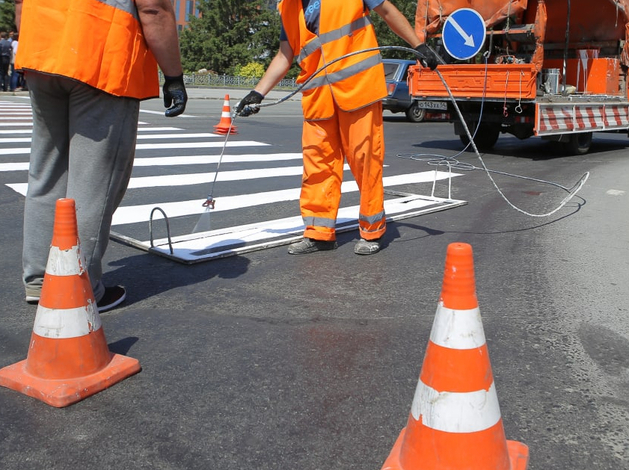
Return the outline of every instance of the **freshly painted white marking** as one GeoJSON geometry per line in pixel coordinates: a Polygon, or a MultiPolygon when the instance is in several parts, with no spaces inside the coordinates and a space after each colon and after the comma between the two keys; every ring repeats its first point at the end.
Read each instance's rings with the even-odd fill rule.
{"type": "MultiPolygon", "coordinates": [[[[158,115],[164,116],[164,111],[160,111],[146,110],[140,109],[141,114],[142,113],[158,115]]],[[[178,116],[176,117],[178,118],[187,118],[196,117],[192,115],[182,114],[178,116]]]]}
{"type": "Polygon", "coordinates": [[[25,171],[29,169],[29,162],[16,162],[14,163],[0,163],[0,172],[15,171],[25,171]]]}
{"type": "MultiPolygon", "coordinates": [[[[192,156],[180,156],[158,157],[136,157],[133,165],[139,167],[158,166],[183,165],[210,164],[217,164],[220,158],[220,155],[196,155],[192,156]]],[[[224,155],[222,159],[222,163],[232,162],[233,163],[256,162],[283,161],[297,159],[302,159],[302,153],[281,153],[279,154],[252,154],[230,155],[224,155]]]]}
{"type": "MultiPolygon", "coordinates": [[[[112,225],[117,225],[149,221],[151,212],[157,205],[166,213],[169,218],[189,215],[200,214],[204,210],[201,205],[203,201],[203,196],[198,199],[175,202],[157,202],[150,204],[127,206],[119,207],[113,217],[112,225]]],[[[221,197],[217,199],[217,203],[214,211],[224,211],[285,201],[298,200],[301,191],[300,187],[289,189],[242,195],[221,197]]],[[[406,184],[429,182],[446,179],[452,176],[460,176],[460,174],[443,172],[426,171],[419,173],[392,176],[383,178],[384,187],[406,184]]],[[[355,181],[349,181],[342,184],[342,193],[349,193],[359,191],[355,181]]]]}
{"type": "Polygon", "coordinates": [[[195,148],[221,148],[224,146],[229,147],[260,146],[268,146],[271,144],[253,141],[229,141],[227,142],[220,141],[216,142],[197,142],[175,143],[145,144],[140,144],[136,145],[136,150],[172,149],[195,148]]]}
{"type": "MultiPolygon", "coordinates": [[[[133,167],[171,166],[176,165],[213,165],[218,163],[219,159],[219,155],[196,155],[192,156],[154,157],[135,158],[133,167]]],[[[302,160],[302,153],[283,153],[279,154],[257,154],[223,155],[222,163],[228,162],[232,163],[265,162],[297,160],[302,160]]],[[[27,171],[29,167],[29,162],[13,162],[11,163],[0,163],[0,172],[15,171],[27,171]]]]}
{"type": "MultiPolygon", "coordinates": [[[[146,128],[138,127],[138,138],[160,138],[183,137],[216,137],[220,135],[211,133],[191,134],[164,134],[156,136],[152,136],[148,135],[140,135],[147,132],[157,132],[176,131],[183,130],[182,128],[174,127],[158,127],[146,128]]],[[[32,134],[32,130],[19,130],[0,130],[0,134],[32,134]]]]}
{"type": "Polygon", "coordinates": [[[218,137],[222,137],[218,134],[210,133],[186,133],[178,134],[168,134],[150,135],[138,134],[138,139],[167,139],[190,138],[199,138],[218,137]]]}
{"type": "Polygon", "coordinates": [[[32,130],[27,130],[0,130],[0,134],[4,135],[5,134],[32,134],[32,130]]]}
{"type": "Polygon", "coordinates": [[[172,131],[183,130],[182,128],[174,127],[138,127],[138,132],[155,132],[172,131]]]}
{"type": "MultiPolygon", "coordinates": [[[[131,178],[128,188],[166,187],[191,185],[209,183],[213,182],[215,177],[215,172],[208,173],[197,173],[155,176],[131,178]]],[[[216,176],[216,180],[221,182],[247,180],[261,178],[268,178],[286,176],[301,176],[303,172],[303,166],[296,167],[282,167],[252,170],[245,170],[223,171],[216,176]]]]}
{"type": "MultiPolygon", "coordinates": [[[[149,150],[172,149],[181,149],[186,148],[190,149],[201,148],[222,148],[224,147],[229,148],[259,146],[268,146],[271,144],[253,141],[233,141],[229,142],[198,142],[176,143],[143,144],[136,144],[136,150],[149,150]]],[[[10,148],[0,149],[0,155],[21,155],[30,153],[30,148],[25,147],[23,148],[10,148]]]]}
{"type": "Polygon", "coordinates": [[[23,148],[12,148],[0,149],[0,155],[17,155],[30,154],[30,147],[25,147],[23,148]]]}
{"type": "MultiPolygon", "coordinates": [[[[304,225],[300,215],[290,217],[259,222],[173,237],[170,244],[167,238],[151,241],[136,241],[148,251],[151,247],[155,250],[169,256],[171,243],[173,250],[172,256],[183,261],[196,261],[258,250],[289,243],[302,237],[304,225]]],[[[416,195],[385,199],[384,203],[387,220],[397,220],[404,218],[404,214],[417,215],[459,206],[464,201],[448,200],[439,198],[416,195]]],[[[357,216],[360,206],[340,207],[337,218],[337,226],[342,231],[355,229],[358,225],[357,216]]]]}
{"type": "Polygon", "coordinates": [[[0,138],[0,144],[19,143],[28,143],[32,142],[30,137],[21,138],[15,137],[17,138],[0,138]]]}

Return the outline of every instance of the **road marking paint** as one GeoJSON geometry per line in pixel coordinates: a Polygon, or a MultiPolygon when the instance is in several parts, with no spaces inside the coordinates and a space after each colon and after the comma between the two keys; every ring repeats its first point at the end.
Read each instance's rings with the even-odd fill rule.
{"type": "MultiPolygon", "coordinates": [[[[169,218],[176,217],[201,214],[204,210],[201,205],[202,198],[192,200],[135,205],[119,207],[114,214],[112,225],[118,225],[150,221],[150,213],[157,205],[166,213],[169,218]]],[[[273,203],[298,200],[301,192],[301,187],[288,189],[241,195],[220,197],[220,204],[212,211],[224,211],[273,203]]],[[[446,179],[460,175],[455,173],[427,171],[425,172],[392,176],[383,178],[384,187],[406,184],[422,183],[446,179]]],[[[341,189],[343,194],[359,191],[357,185],[354,181],[343,182],[341,189]]],[[[13,185],[7,185],[19,192],[13,185]]]]}

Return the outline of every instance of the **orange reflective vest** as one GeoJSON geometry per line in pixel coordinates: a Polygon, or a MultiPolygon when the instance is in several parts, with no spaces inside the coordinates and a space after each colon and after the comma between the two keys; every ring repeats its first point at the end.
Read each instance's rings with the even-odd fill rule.
{"type": "Polygon", "coordinates": [[[156,60],[146,45],[134,0],[24,0],[20,29],[20,43],[16,60],[16,68],[31,70],[73,78],[113,95],[143,99],[160,96],[156,60]]]}
{"type": "Polygon", "coordinates": [[[334,101],[343,111],[352,111],[380,100],[387,95],[384,71],[379,51],[372,51],[358,54],[333,62],[344,55],[355,52],[378,47],[375,31],[362,0],[320,0],[321,4],[319,34],[315,35],[307,29],[301,0],[282,0],[278,7],[289,43],[301,69],[297,83],[304,83],[322,67],[331,63],[308,82],[302,90],[302,104],[305,120],[327,119],[334,114],[334,101]]]}

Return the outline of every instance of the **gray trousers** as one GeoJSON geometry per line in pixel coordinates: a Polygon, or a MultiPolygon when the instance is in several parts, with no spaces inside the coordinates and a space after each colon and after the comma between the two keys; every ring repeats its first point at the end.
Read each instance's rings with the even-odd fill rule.
{"type": "Polygon", "coordinates": [[[105,294],[102,282],[102,259],[108,244],[112,215],[124,196],[131,174],[136,145],[139,110],[138,99],[116,97],[69,78],[28,71],[27,76],[33,115],[33,129],[27,192],[24,216],[23,279],[27,295],[40,295],[52,237],[56,201],[60,198],[75,199],[81,250],[85,258],[96,301],[105,294]]]}

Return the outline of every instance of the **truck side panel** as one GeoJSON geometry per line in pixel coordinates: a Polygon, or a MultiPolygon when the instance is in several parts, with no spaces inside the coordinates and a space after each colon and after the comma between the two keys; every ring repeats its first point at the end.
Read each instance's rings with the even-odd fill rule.
{"type": "Polygon", "coordinates": [[[551,135],[556,135],[575,132],[585,132],[615,130],[623,130],[629,128],[629,105],[625,103],[613,104],[564,104],[540,103],[536,105],[536,135],[540,136],[551,135]]]}
{"type": "MultiPolygon", "coordinates": [[[[487,98],[532,99],[536,98],[537,84],[536,71],[532,64],[472,64],[466,64],[464,68],[456,64],[439,66],[438,71],[444,78],[454,96],[464,98],[487,98]]],[[[409,71],[409,87],[411,95],[417,98],[430,97],[450,97],[437,72],[418,66],[412,66],[409,71]]]]}

